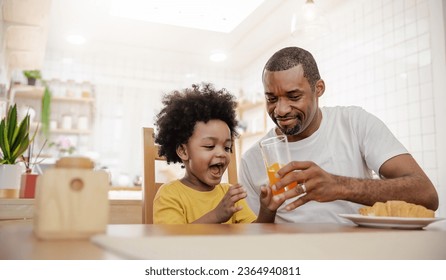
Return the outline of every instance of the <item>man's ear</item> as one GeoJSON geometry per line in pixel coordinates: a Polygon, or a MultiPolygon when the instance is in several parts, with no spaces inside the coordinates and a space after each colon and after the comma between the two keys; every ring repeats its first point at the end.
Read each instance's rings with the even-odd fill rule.
{"type": "Polygon", "coordinates": [[[177,147],[176,151],[177,155],[184,161],[188,160],[189,157],[188,156],[187,149],[184,144],[181,144],[177,147]]]}
{"type": "Polygon", "coordinates": [[[325,90],[325,82],[321,79],[320,79],[316,82],[315,86],[315,90],[317,97],[321,97],[323,94],[325,90]]]}

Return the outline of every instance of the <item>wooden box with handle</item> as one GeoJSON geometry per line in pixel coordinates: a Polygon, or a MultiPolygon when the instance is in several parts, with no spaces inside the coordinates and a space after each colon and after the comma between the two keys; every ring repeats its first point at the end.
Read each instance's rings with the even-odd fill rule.
{"type": "Polygon", "coordinates": [[[77,157],[67,157],[57,160],[55,168],[46,170],[37,180],[37,188],[34,217],[34,233],[38,238],[45,239],[87,238],[94,234],[105,232],[108,221],[109,205],[108,195],[109,183],[109,179],[108,174],[103,171],[93,171],[93,162],[87,158],[77,157]]]}

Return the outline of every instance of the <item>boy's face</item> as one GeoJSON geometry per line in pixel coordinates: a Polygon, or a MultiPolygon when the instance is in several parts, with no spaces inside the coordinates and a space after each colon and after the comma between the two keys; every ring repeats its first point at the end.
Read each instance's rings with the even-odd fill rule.
{"type": "Polygon", "coordinates": [[[202,191],[212,190],[214,186],[220,183],[222,176],[230,161],[230,155],[232,147],[231,134],[230,130],[227,124],[220,120],[211,120],[206,123],[202,122],[197,122],[192,135],[189,139],[187,144],[183,145],[178,152],[184,163],[186,170],[185,178],[187,183],[191,183],[193,188],[202,191]]]}

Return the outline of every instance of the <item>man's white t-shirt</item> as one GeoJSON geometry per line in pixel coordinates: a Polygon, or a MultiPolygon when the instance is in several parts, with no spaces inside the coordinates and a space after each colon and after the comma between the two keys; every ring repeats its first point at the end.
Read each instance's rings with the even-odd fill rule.
{"type": "MultiPolygon", "coordinates": [[[[292,161],[311,161],[319,165],[322,169],[331,174],[357,178],[372,178],[373,170],[377,175],[381,166],[384,162],[397,155],[408,153],[404,146],[400,143],[381,120],[359,107],[351,106],[347,107],[322,107],[322,121],[318,130],[309,137],[299,141],[289,143],[292,161]]],[[[276,222],[350,223],[337,215],[340,214],[356,214],[362,205],[340,200],[322,203],[311,201],[291,211],[286,211],[283,207],[296,198],[292,198],[284,203],[277,212],[276,222]]],[[[242,155],[239,173],[239,181],[245,188],[248,194],[247,201],[254,212],[259,213],[259,203],[260,186],[269,184],[258,142],[242,155]]],[[[271,129],[262,139],[276,136],[275,130],[271,129]]]]}

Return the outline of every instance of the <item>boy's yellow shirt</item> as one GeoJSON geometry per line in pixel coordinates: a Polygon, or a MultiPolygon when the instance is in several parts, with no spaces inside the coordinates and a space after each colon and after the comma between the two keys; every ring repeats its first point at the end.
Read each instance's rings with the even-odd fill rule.
{"type": "MultiPolygon", "coordinates": [[[[225,183],[217,185],[212,191],[204,192],[195,190],[185,185],[178,180],[174,180],[161,186],[156,195],[154,201],[154,217],[153,215],[154,224],[186,224],[191,223],[215,208],[220,202],[228,190],[230,185],[225,183]]],[[[240,223],[250,223],[256,220],[257,217],[248,205],[245,199],[242,199],[235,204],[243,207],[243,209],[237,212],[226,222],[227,224],[240,223]]]]}

